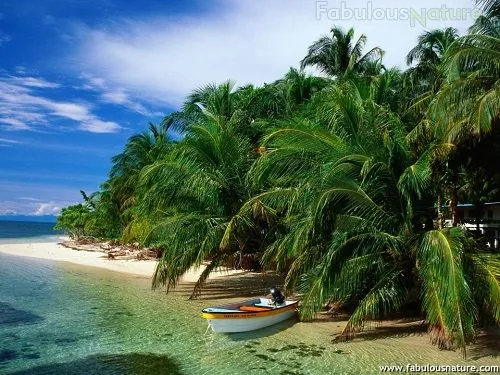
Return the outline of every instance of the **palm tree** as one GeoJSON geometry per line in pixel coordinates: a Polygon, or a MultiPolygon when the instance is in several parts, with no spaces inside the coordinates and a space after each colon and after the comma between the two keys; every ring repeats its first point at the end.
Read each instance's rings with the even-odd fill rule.
{"type": "Polygon", "coordinates": [[[476,4],[477,2],[480,7],[481,5],[487,17],[491,18],[500,17],[500,5],[497,0],[476,0],[476,4]]]}
{"type": "Polygon", "coordinates": [[[286,108],[286,114],[289,116],[296,112],[300,106],[312,98],[314,94],[320,91],[328,85],[328,81],[322,78],[309,75],[302,71],[300,71],[294,68],[291,68],[280,81],[275,82],[278,86],[282,90],[286,108]]]}
{"type": "Polygon", "coordinates": [[[173,112],[164,117],[161,124],[163,129],[176,131],[183,135],[189,132],[190,128],[195,125],[204,118],[206,113],[219,117],[221,123],[229,121],[231,116],[235,114],[238,101],[236,98],[234,87],[235,83],[229,80],[220,84],[212,83],[207,84],[195,90],[189,94],[180,111],[173,112]]]}
{"type": "Polygon", "coordinates": [[[167,134],[168,128],[150,123],[148,130],[140,134],[135,135],[129,138],[123,152],[112,158],[112,166],[109,179],[102,185],[102,198],[111,205],[116,205],[121,213],[121,218],[122,228],[125,228],[132,219],[130,210],[135,204],[138,193],[137,189],[139,177],[143,168],[162,158],[171,151],[173,143],[167,134]]]}
{"type": "Polygon", "coordinates": [[[348,338],[371,320],[383,318],[403,307],[412,291],[418,291],[420,305],[425,314],[433,342],[444,348],[459,347],[463,349],[473,339],[479,311],[500,323],[500,291],[498,263],[476,249],[459,228],[434,230],[430,220],[415,209],[424,199],[431,180],[427,169],[420,170],[406,145],[404,126],[394,114],[370,100],[364,101],[353,84],[342,86],[330,98],[332,119],[329,129],[309,121],[294,122],[269,134],[263,141],[267,151],[252,168],[253,179],[270,188],[254,197],[243,206],[238,216],[250,219],[257,214],[272,222],[281,221],[284,232],[263,254],[263,264],[275,264],[286,269],[288,287],[297,287],[302,294],[301,316],[307,320],[329,300],[349,306],[353,311],[339,338],[348,338]]]}
{"type": "Polygon", "coordinates": [[[416,63],[416,65],[408,69],[405,73],[405,77],[404,84],[406,88],[405,92],[409,94],[409,98],[413,105],[414,109],[422,112],[422,108],[426,110],[429,104],[437,92],[441,88],[445,78],[441,69],[441,65],[450,47],[458,37],[457,29],[449,28],[433,30],[424,33],[419,36],[417,44],[407,55],[406,59],[409,66],[416,63]]]}
{"type": "Polygon", "coordinates": [[[367,65],[370,61],[379,60],[383,57],[383,51],[378,47],[373,48],[364,55],[363,52],[367,39],[363,33],[354,43],[354,29],[349,29],[346,34],[340,27],[333,27],[331,30],[331,36],[324,36],[319,39],[310,46],[307,54],[301,62],[301,70],[308,66],[313,66],[319,69],[323,73],[331,77],[341,78],[349,75],[352,73],[363,73],[367,65]]]}
{"type": "MultiPolygon", "coordinates": [[[[208,84],[192,92],[187,98],[182,111],[183,113],[188,114],[194,113],[200,115],[203,119],[203,112],[210,113],[211,116],[217,117],[222,121],[221,123],[229,121],[231,116],[235,114],[234,102],[232,99],[232,95],[234,87],[234,82],[230,81],[226,81],[219,85],[215,84],[208,84]]],[[[198,118],[195,117],[195,123],[198,118]]]]}
{"type": "MultiPolygon", "coordinates": [[[[413,140],[425,147],[430,144],[430,149],[438,147],[440,153],[427,152],[427,169],[433,171],[437,197],[440,203],[443,192],[448,192],[449,204],[453,226],[457,225],[457,212],[459,183],[458,178],[461,166],[453,162],[454,154],[461,153],[462,145],[474,137],[484,137],[498,121],[500,102],[498,98],[499,88],[498,84],[500,60],[497,51],[500,46],[498,35],[490,31],[499,29],[491,26],[498,22],[489,13],[480,18],[467,36],[457,37],[455,29],[438,30],[423,34],[419,39],[419,43],[408,55],[408,64],[418,60],[417,66],[408,70],[406,74],[418,94],[413,100],[412,109],[417,109],[420,114],[416,117],[419,122],[410,135],[413,140]]],[[[491,11],[494,2],[486,7],[491,11]]],[[[438,211],[442,207],[438,202],[438,211]]]]}
{"type": "Polygon", "coordinates": [[[480,34],[489,35],[495,37],[500,37],[500,11],[497,10],[496,12],[492,11],[486,15],[482,15],[476,20],[474,24],[469,30],[471,34],[480,34]]]}
{"type": "MultiPolygon", "coordinates": [[[[459,152],[462,145],[474,138],[482,138],[489,134],[498,124],[500,113],[500,53],[500,39],[498,35],[490,34],[491,28],[484,26],[497,22],[494,18],[485,17],[479,19],[468,35],[458,38],[448,47],[440,70],[445,78],[444,83],[436,95],[425,95],[425,100],[419,101],[425,105],[429,104],[426,121],[433,123],[431,133],[432,142],[446,146],[448,152],[440,155],[441,160],[448,158],[451,152],[459,152]]],[[[444,188],[450,192],[449,204],[453,225],[457,224],[458,189],[457,176],[458,165],[454,165],[455,171],[449,169],[444,175],[454,176],[444,188]]],[[[422,128],[422,123],[417,126],[422,128]]]]}
{"type": "Polygon", "coordinates": [[[423,33],[419,36],[417,45],[408,53],[406,59],[408,65],[412,65],[416,61],[418,66],[431,66],[432,69],[441,62],[451,44],[455,41],[458,36],[458,31],[453,28],[447,28],[443,29],[434,30],[423,33]]]}
{"type": "Polygon", "coordinates": [[[237,254],[252,254],[266,269],[275,268],[286,273],[286,286],[302,293],[301,317],[308,320],[328,302],[342,303],[352,313],[339,338],[347,339],[373,320],[383,319],[412,301],[418,303],[425,316],[433,342],[444,348],[465,348],[475,335],[479,320],[500,323],[500,259],[479,246],[459,228],[443,228],[442,220],[435,230],[431,208],[437,196],[439,211],[447,194],[451,197],[450,207],[455,208],[462,191],[472,200],[471,184],[459,184],[460,171],[471,166],[457,157],[470,156],[465,143],[485,135],[498,124],[499,60],[497,1],[485,0],[487,12],[466,37],[458,38],[453,28],[425,33],[408,56],[408,64],[416,64],[407,75],[383,66],[379,47],[363,54],[366,36],[355,40],[352,28],[346,33],[337,27],[310,46],[307,56],[301,61],[301,71],[292,68],[283,78],[260,87],[249,85],[235,89],[233,82],[210,84],[192,92],[181,110],[166,116],[162,124],[130,138],[123,152],[114,158],[110,177],[95,197],[93,209],[67,211],[68,224],[81,230],[80,219],[100,210],[102,218],[119,214],[125,238],[165,249],[153,276],[153,286],[173,287],[190,267],[209,262],[193,291],[194,298],[211,272],[237,254]],[[312,65],[331,78],[308,77],[302,69],[312,65]],[[167,136],[169,130],[179,131],[184,138],[174,144],[167,136]],[[408,95],[407,77],[417,90],[417,96],[408,95]],[[420,112],[408,114],[409,100],[420,112]]]}
{"type": "Polygon", "coordinates": [[[246,179],[246,175],[256,154],[250,140],[241,130],[242,125],[235,113],[228,112],[226,108],[232,108],[231,96],[227,96],[229,85],[219,86],[220,92],[212,91],[208,100],[197,92],[190,96],[190,103],[204,103],[196,123],[191,125],[184,139],[176,145],[175,149],[165,157],[156,161],[142,170],[140,178],[141,201],[135,223],[142,235],[145,244],[165,249],[153,277],[153,286],[165,285],[169,288],[175,286],[181,276],[191,267],[206,261],[210,262],[196,284],[192,298],[198,294],[205,280],[214,269],[222,265],[232,254],[257,251],[258,247],[250,244],[258,243],[260,231],[246,231],[246,223],[230,222],[242,205],[251,195],[246,179]],[[226,245],[221,246],[226,230],[230,223],[235,233],[233,237],[225,241],[226,245]],[[215,98],[225,98],[216,103],[226,102],[223,106],[214,105],[215,98]],[[210,112],[207,108],[219,110],[217,114],[210,112]]]}
{"type": "MultiPolygon", "coordinates": [[[[492,29],[488,27],[484,27],[487,23],[499,25],[499,19],[495,16],[490,17],[482,17],[468,35],[458,38],[450,47],[444,62],[444,71],[447,77],[447,83],[439,93],[431,106],[430,114],[438,121],[441,127],[440,132],[446,135],[448,142],[457,143],[471,136],[480,137],[490,132],[492,128],[498,124],[500,113],[500,37],[497,27],[492,29]]],[[[497,8],[490,7],[490,12],[497,8]]]]}
{"type": "Polygon", "coordinates": [[[168,151],[171,145],[166,128],[150,123],[147,131],[129,138],[123,152],[113,157],[112,162],[113,163],[110,174],[111,178],[120,176],[131,175],[131,178],[136,179],[139,172],[147,165],[151,164],[168,151]]]}

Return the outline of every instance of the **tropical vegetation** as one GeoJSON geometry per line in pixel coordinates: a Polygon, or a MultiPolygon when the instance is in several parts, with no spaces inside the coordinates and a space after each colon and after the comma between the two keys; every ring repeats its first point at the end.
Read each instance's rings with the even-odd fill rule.
{"type": "Polygon", "coordinates": [[[192,294],[195,298],[212,270],[251,257],[262,270],[276,270],[286,275],[286,288],[301,293],[301,318],[310,319],[327,304],[336,304],[348,311],[350,317],[339,338],[348,339],[370,322],[388,317],[414,303],[426,320],[433,343],[442,348],[465,348],[476,336],[478,327],[500,324],[500,255],[459,225],[458,201],[475,204],[478,223],[483,202],[497,198],[500,187],[500,169],[495,161],[500,143],[500,11],[496,1],[482,1],[484,13],[465,36],[450,28],[423,33],[407,56],[408,70],[384,67],[381,47],[365,52],[366,35],[355,39],[353,28],[345,32],[337,26],[310,46],[298,69],[291,68],[282,78],[258,88],[252,85],[236,88],[232,81],[207,85],[190,93],[181,109],[166,116],[162,122],[129,139],[122,153],[113,158],[111,173],[99,192],[84,198],[84,203],[63,209],[57,225],[76,237],[118,238],[164,249],[153,277],[153,285],[173,287],[188,268],[208,262],[192,294]],[[305,67],[316,68],[322,76],[306,75],[305,67]],[[173,130],[182,136],[176,140],[171,137],[173,130]]]}

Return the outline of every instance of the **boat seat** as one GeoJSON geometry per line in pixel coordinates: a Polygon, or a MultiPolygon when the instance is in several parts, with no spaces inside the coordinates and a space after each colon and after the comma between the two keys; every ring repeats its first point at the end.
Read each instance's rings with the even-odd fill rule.
{"type": "Polygon", "coordinates": [[[260,307],[249,305],[244,305],[246,306],[242,306],[239,308],[241,311],[250,312],[259,312],[272,310],[272,308],[268,307],[260,307]]]}
{"type": "Polygon", "coordinates": [[[261,303],[258,303],[254,304],[254,306],[259,307],[261,307],[273,309],[277,306],[268,304],[261,303]]]}

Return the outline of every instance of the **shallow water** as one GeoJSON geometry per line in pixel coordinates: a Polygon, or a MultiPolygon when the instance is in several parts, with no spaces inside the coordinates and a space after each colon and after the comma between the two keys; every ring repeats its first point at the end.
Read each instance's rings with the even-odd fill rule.
{"type": "MultiPolygon", "coordinates": [[[[331,331],[337,323],[297,323],[292,320],[266,329],[250,333],[227,335],[206,333],[206,323],[200,317],[200,307],[217,301],[188,301],[184,295],[174,294],[166,295],[164,291],[152,291],[148,280],[67,264],[0,255],[0,373],[7,374],[379,374],[379,364],[422,363],[462,363],[459,353],[441,352],[430,346],[426,337],[359,340],[346,344],[331,344],[331,331]]],[[[470,363],[499,364],[498,358],[479,356],[470,363]]]]}

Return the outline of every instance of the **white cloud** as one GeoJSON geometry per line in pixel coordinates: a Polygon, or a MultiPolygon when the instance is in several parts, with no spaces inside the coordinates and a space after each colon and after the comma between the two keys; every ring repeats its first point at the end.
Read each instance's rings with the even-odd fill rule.
{"type": "Polygon", "coordinates": [[[0,78],[0,122],[6,130],[16,131],[23,130],[31,130],[38,126],[42,125],[49,126],[55,117],[67,119],[77,122],[80,130],[99,133],[108,133],[120,130],[120,126],[116,123],[109,121],[104,121],[92,112],[91,107],[88,103],[80,103],[56,100],[47,98],[34,90],[53,88],[59,88],[59,84],[47,81],[40,78],[28,77],[18,77],[6,76],[0,78]]]}
{"type": "Polygon", "coordinates": [[[39,202],[40,200],[41,199],[30,197],[20,197],[16,199],[26,201],[36,202],[39,202]]]}
{"type": "Polygon", "coordinates": [[[53,114],[57,116],[66,118],[77,121],[85,121],[90,117],[89,110],[88,106],[81,104],[62,102],[48,102],[43,105],[53,110],[53,114]]]}
{"type": "Polygon", "coordinates": [[[60,87],[60,84],[54,82],[50,82],[40,78],[32,77],[11,77],[13,81],[14,82],[24,86],[39,88],[56,88],[60,87]]]}
{"type": "Polygon", "coordinates": [[[131,99],[129,95],[122,89],[118,89],[116,90],[109,90],[105,91],[101,94],[101,98],[104,102],[109,103],[120,105],[145,116],[149,116],[154,115],[140,103],[131,99]]]}
{"type": "Polygon", "coordinates": [[[16,73],[22,75],[26,75],[27,73],[27,67],[26,67],[22,65],[19,65],[15,67],[15,69],[16,73]]]}
{"type": "Polygon", "coordinates": [[[118,131],[120,128],[120,126],[114,122],[110,121],[104,121],[94,118],[84,121],[80,125],[80,129],[95,133],[112,133],[118,131]]]}
{"type": "MultiPolygon", "coordinates": [[[[72,181],[83,176],[64,173],[54,174],[49,175],[45,174],[45,178],[49,177],[54,177],[51,183],[26,182],[18,178],[12,180],[8,179],[0,179],[0,212],[5,211],[11,211],[21,215],[33,215],[38,212],[40,214],[52,212],[57,212],[56,208],[60,208],[75,204],[82,199],[78,188],[58,184],[57,180],[66,177],[65,181],[72,181]]],[[[87,176],[86,180],[78,183],[79,188],[91,192],[98,188],[95,177],[87,176]]],[[[35,172],[35,180],[43,174],[35,172]]],[[[32,175],[34,171],[30,171],[27,175],[32,175]]],[[[0,177],[4,178],[4,173],[0,177]]]]}
{"type": "Polygon", "coordinates": [[[40,203],[38,208],[34,213],[35,216],[54,215],[60,214],[59,213],[61,209],[61,208],[59,204],[53,201],[49,202],[43,203],[40,203]]]}
{"type": "MultiPolygon", "coordinates": [[[[78,68],[92,75],[101,77],[111,86],[125,89],[147,100],[155,100],[178,106],[188,92],[208,82],[220,82],[227,79],[234,79],[240,86],[250,82],[257,84],[276,80],[292,66],[297,66],[312,42],[328,31],[334,23],[345,28],[354,26],[357,32],[368,34],[369,48],[378,45],[386,50],[386,64],[403,66],[405,53],[415,44],[418,35],[426,28],[418,22],[413,28],[409,20],[389,21],[343,19],[339,20],[317,14],[317,5],[324,2],[296,0],[256,0],[250,1],[220,0],[218,10],[194,17],[144,16],[94,28],[80,27],[78,32],[81,42],[76,60],[78,68]]],[[[455,8],[472,8],[473,0],[444,0],[437,5],[435,0],[421,0],[416,9],[439,9],[442,4],[455,8]]],[[[426,23],[427,29],[454,26],[464,30],[472,23],[472,19],[453,21],[440,19],[426,23]]],[[[365,8],[371,6],[395,8],[393,0],[380,0],[375,3],[357,0],[349,1],[349,7],[365,8]]],[[[339,7],[339,1],[326,2],[326,8],[339,7]]]]}
{"type": "Polygon", "coordinates": [[[10,200],[0,201],[0,215],[13,215],[11,214],[28,215],[40,216],[49,215],[58,215],[60,212],[62,207],[64,207],[72,203],[64,201],[59,202],[53,201],[43,201],[39,199],[33,198],[19,198],[20,202],[15,202],[10,200]]]}
{"type": "Polygon", "coordinates": [[[101,78],[93,77],[89,76],[91,77],[88,77],[88,81],[92,88],[105,88],[105,81],[101,78]]]}
{"type": "Polygon", "coordinates": [[[108,102],[118,104],[126,104],[128,100],[128,97],[123,90],[115,90],[117,91],[112,91],[104,92],[102,95],[102,99],[108,102]]]}
{"type": "Polygon", "coordinates": [[[0,118],[0,123],[2,123],[8,125],[7,129],[10,130],[28,130],[31,128],[23,122],[16,118],[0,118]]]}
{"type": "Polygon", "coordinates": [[[87,74],[82,74],[81,78],[87,82],[80,86],[75,88],[94,91],[100,93],[100,99],[102,102],[119,105],[136,112],[145,116],[155,116],[155,113],[153,113],[142,104],[138,98],[132,98],[128,91],[120,87],[109,87],[109,86],[104,79],[87,74]]]}
{"type": "Polygon", "coordinates": [[[0,146],[9,146],[17,144],[23,144],[24,142],[16,140],[4,138],[0,138],[0,146]]]}
{"type": "Polygon", "coordinates": [[[0,48],[4,43],[8,43],[7,42],[11,41],[11,37],[8,35],[0,35],[0,48]]]}

